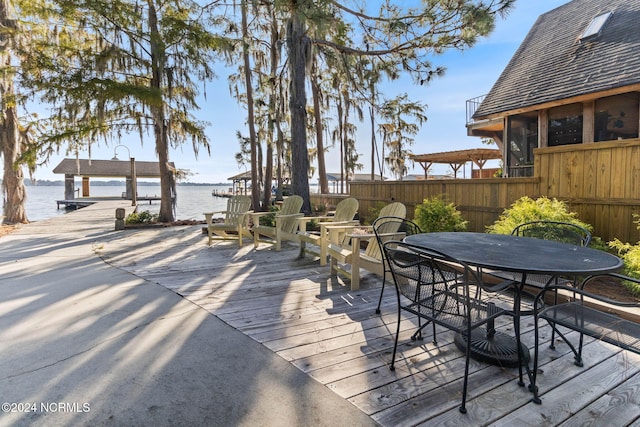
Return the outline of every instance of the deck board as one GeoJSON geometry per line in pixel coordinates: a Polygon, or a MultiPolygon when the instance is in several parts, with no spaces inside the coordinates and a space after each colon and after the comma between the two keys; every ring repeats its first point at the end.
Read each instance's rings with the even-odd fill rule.
{"type": "MultiPolygon", "coordinates": [[[[528,389],[517,384],[518,370],[471,361],[467,415],[459,413],[465,358],[453,343],[453,333],[439,328],[437,346],[432,342],[431,329],[425,327],[423,341],[410,341],[417,322],[403,313],[395,372],[388,369],[395,335],[397,314],[395,292],[391,286],[385,291],[381,314],[375,313],[381,286],[381,278],[363,270],[359,291],[351,291],[348,282],[329,276],[329,267],[321,267],[314,258],[297,259],[298,247],[286,243],[280,253],[269,244],[260,244],[257,250],[247,241],[240,249],[234,241],[216,241],[210,248],[197,226],[158,231],[156,243],[138,251],[128,246],[127,233],[157,233],[153,231],[126,230],[105,244],[99,252],[110,263],[172,290],[264,345],[369,415],[382,426],[449,425],[574,425],[610,423],[617,425],[640,425],[640,356],[592,339],[587,340],[584,349],[585,367],[576,367],[567,345],[559,339],[554,351],[546,343],[541,346],[539,389],[543,405],[533,405],[528,389]]],[[[532,318],[522,318],[522,342],[532,350],[534,343],[532,318]]],[[[507,319],[496,323],[503,332],[512,332],[514,326],[507,319]]],[[[539,332],[543,342],[550,338],[550,329],[546,327],[539,332]]]]}

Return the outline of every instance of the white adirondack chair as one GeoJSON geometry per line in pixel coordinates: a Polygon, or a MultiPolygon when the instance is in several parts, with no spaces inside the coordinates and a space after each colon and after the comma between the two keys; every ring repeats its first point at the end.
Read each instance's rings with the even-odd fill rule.
{"type": "Polygon", "coordinates": [[[281,244],[283,240],[298,242],[298,219],[305,215],[300,212],[303,202],[302,196],[293,195],[284,199],[281,209],[275,214],[275,226],[260,225],[259,221],[260,217],[270,214],[270,212],[266,212],[252,213],[251,216],[253,225],[252,229],[254,240],[254,247],[258,247],[259,242],[275,243],[275,251],[281,251],[281,244]],[[270,240],[261,239],[260,236],[265,236],[270,238],[270,240]]]}
{"type": "Polygon", "coordinates": [[[298,236],[300,243],[300,250],[299,257],[302,258],[308,253],[320,257],[320,265],[324,266],[327,262],[327,247],[329,242],[327,226],[332,225],[358,225],[359,221],[353,219],[358,210],[359,204],[358,200],[354,198],[346,198],[337,204],[334,216],[327,216],[305,217],[299,219],[299,231],[298,236]],[[319,232],[312,232],[306,231],[307,223],[313,220],[318,222],[320,228],[319,232]]]}
{"type": "Polygon", "coordinates": [[[204,214],[206,219],[209,239],[208,244],[210,245],[214,239],[234,240],[237,239],[240,248],[242,245],[243,236],[252,239],[253,237],[248,227],[251,203],[251,197],[244,195],[236,195],[228,199],[226,211],[208,212],[204,214]],[[212,219],[214,214],[225,214],[224,222],[220,223],[213,223],[212,219]]]}
{"type": "MultiPolygon", "coordinates": [[[[359,290],[360,274],[361,268],[374,273],[380,276],[384,275],[383,257],[375,235],[371,227],[336,226],[329,226],[330,242],[327,249],[330,259],[331,275],[341,274],[350,280],[352,290],[359,290]],[[365,249],[361,249],[361,245],[363,241],[367,241],[365,249]]],[[[393,217],[404,218],[406,214],[406,206],[399,202],[394,202],[383,207],[380,211],[378,218],[385,217],[393,217]]]]}

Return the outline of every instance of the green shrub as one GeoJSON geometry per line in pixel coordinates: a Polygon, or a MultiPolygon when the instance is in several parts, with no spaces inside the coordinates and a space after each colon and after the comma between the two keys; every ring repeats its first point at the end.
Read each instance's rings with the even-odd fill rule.
{"type": "Polygon", "coordinates": [[[430,198],[424,199],[423,203],[415,207],[414,220],[423,232],[460,231],[466,230],[468,222],[462,216],[453,203],[448,202],[443,196],[435,196],[430,198]]]}
{"type": "Polygon", "coordinates": [[[328,209],[326,204],[320,204],[318,205],[312,205],[312,210],[313,214],[317,216],[321,216],[325,215],[328,209]]]}
{"type": "Polygon", "coordinates": [[[125,224],[140,224],[153,223],[158,222],[159,214],[152,214],[148,211],[143,211],[141,212],[134,212],[128,215],[125,220],[125,224]]]}
{"type": "Polygon", "coordinates": [[[557,221],[570,223],[578,225],[590,231],[594,230],[592,226],[579,220],[576,213],[569,211],[565,203],[554,198],[541,197],[535,200],[526,196],[517,200],[508,208],[504,210],[497,221],[493,224],[487,227],[487,232],[497,234],[510,234],[515,227],[523,223],[539,220],[557,221]]]}
{"type": "Polygon", "coordinates": [[[315,220],[311,220],[306,223],[306,231],[320,231],[320,228],[319,221],[315,220]]]}
{"type": "Polygon", "coordinates": [[[279,208],[277,206],[271,205],[269,208],[269,214],[263,215],[259,217],[259,219],[260,225],[264,226],[275,227],[275,217],[277,212],[279,212],[279,208]]]}
{"type": "Polygon", "coordinates": [[[589,245],[590,248],[604,251],[608,252],[612,252],[611,248],[610,247],[607,242],[603,241],[603,239],[598,236],[592,236],[591,241],[589,245]]]}
{"type": "MultiPolygon", "coordinates": [[[[609,247],[617,250],[618,254],[624,261],[624,271],[626,275],[636,278],[640,278],[640,242],[638,242],[634,245],[622,242],[618,239],[608,242],[609,247]]],[[[640,288],[634,283],[626,283],[625,286],[636,296],[640,296],[640,288]]],[[[640,215],[634,213],[634,222],[639,230],[640,228],[640,215]]]]}
{"type": "MultiPolygon", "coordinates": [[[[575,212],[569,212],[565,203],[556,199],[551,199],[544,197],[534,200],[525,196],[513,203],[510,208],[506,209],[495,223],[487,228],[487,233],[508,234],[518,225],[526,222],[540,220],[561,221],[578,225],[592,232],[592,226],[579,220],[575,212]]],[[[640,241],[636,246],[616,240],[606,243],[598,236],[591,236],[590,248],[606,251],[617,250],[625,264],[625,274],[633,277],[640,278],[640,241]]],[[[632,283],[625,283],[626,287],[636,296],[640,296],[640,289],[632,283]]],[[[635,215],[635,222],[640,230],[640,216],[635,215]]]]}

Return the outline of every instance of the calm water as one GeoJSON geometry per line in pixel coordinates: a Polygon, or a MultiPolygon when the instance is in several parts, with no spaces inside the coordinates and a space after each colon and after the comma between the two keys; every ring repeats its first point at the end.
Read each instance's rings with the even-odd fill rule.
{"type": "MultiPolygon", "coordinates": [[[[204,220],[203,211],[220,211],[226,209],[227,199],[212,196],[212,192],[215,188],[219,192],[228,191],[229,185],[213,185],[209,186],[177,186],[177,195],[176,219],[183,220],[204,220]]],[[[57,209],[56,200],[64,200],[64,186],[28,186],[26,206],[27,216],[30,221],[37,221],[65,214],[64,208],[57,209]]],[[[95,197],[106,196],[120,196],[125,190],[124,182],[121,186],[91,186],[90,195],[95,197]]],[[[138,193],[139,197],[160,195],[160,185],[155,186],[138,186],[138,193]]],[[[139,204],[138,211],[148,210],[152,213],[158,213],[161,202],[157,201],[149,205],[148,202],[139,204]]]]}

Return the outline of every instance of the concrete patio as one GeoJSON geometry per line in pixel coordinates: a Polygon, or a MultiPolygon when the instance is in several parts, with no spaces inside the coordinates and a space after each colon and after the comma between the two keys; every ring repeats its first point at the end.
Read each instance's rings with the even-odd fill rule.
{"type": "Polygon", "coordinates": [[[0,400],[3,404],[0,426],[81,426],[206,425],[224,426],[259,425],[375,425],[370,417],[274,353],[192,302],[155,282],[104,261],[98,253],[116,243],[129,245],[128,256],[142,256],[163,241],[162,234],[184,233],[184,229],[114,232],[115,207],[131,208],[129,201],[100,203],[57,218],[27,225],[0,240],[0,400]]]}

